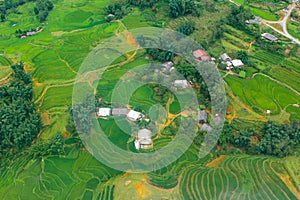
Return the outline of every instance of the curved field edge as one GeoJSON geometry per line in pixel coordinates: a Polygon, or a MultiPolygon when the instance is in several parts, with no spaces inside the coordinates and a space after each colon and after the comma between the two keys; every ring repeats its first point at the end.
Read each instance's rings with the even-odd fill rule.
{"type": "Polygon", "coordinates": [[[70,148],[67,156],[63,157],[49,157],[44,159],[28,160],[21,158],[16,160],[9,164],[9,169],[2,173],[2,178],[0,181],[0,199],[73,199],[78,198],[82,199],[111,199],[113,190],[113,186],[108,186],[111,178],[116,176],[121,173],[103,165],[89,154],[85,152],[80,151],[79,148],[70,148]]]}
{"type": "Polygon", "coordinates": [[[254,156],[232,156],[226,158],[218,168],[209,168],[197,165],[189,167],[186,170],[182,175],[180,190],[185,200],[186,199],[263,199],[297,199],[297,195],[290,190],[282,180],[280,176],[287,175],[287,172],[283,169],[281,161],[271,159],[266,157],[254,156]]]}

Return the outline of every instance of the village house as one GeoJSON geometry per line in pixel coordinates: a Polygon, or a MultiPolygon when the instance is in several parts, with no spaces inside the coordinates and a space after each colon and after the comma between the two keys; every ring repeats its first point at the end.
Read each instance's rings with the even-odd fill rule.
{"type": "Polygon", "coordinates": [[[187,80],[175,80],[173,83],[174,87],[179,87],[184,88],[182,89],[188,88],[189,84],[187,80]]]}
{"type": "Polygon", "coordinates": [[[127,115],[127,118],[131,121],[137,121],[142,118],[142,114],[139,112],[132,110],[130,110],[127,115]]]}
{"type": "Polygon", "coordinates": [[[235,67],[240,67],[244,65],[244,64],[241,60],[237,59],[232,60],[231,62],[234,68],[235,67]]]}
{"type": "Polygon", "coordinates": [[[217,113],[213,119],[213,123],[218,126],[219,125],[225,120],[220,116],[219,116],[217,113]]]}
{"type": "Polygon", "coordinates": [[[205,110],[201,110],[199,111],[198,112],[198,119],[199,123],[206,123],[208,120],[208,115],[206,111],[205,110]]]}
{"type": "Polygon", "coordinates": [[[248,24],[251,24],[260,23],[262,19],[263,18],[261,18],[257,16],[253,19],[248,20],[244,21],[248,24]]]}
{"type": "Polygon", "coordinates": [[[111,108],[98,108],[97,116],[100,117],[104,117],[111,116],[111,108]]]}
{"type": "Polygon", "coordinates": [[[152,144],[152,140],[151,138],[152,134],[151,130],[147,129],[142,129],[138,131],[138,135],[137,138],[134,143],[135,144],[135,148],[138,150],[139,149],[147,149],[151,147],[152,147],[153,143],[152,144]]]}
{"type": "Polygon", "coordinates": [[[226,53],[222,54],[221,54],[219,58],[224,62],[226,62],[231,61],[231,57],[228,57],[230,56],[226,53]]]}
{"type": "Polygon", "coordinates": [[[129,112],[130,111],[126,108],[113,108],[112,111],[112,115],[115,116],[127,116],[127,115],[129,112]]]}
{"type": "Polygon", "coordinates": [[[208,132],[211,132],[213,130],[211,126],[208,124],[206,123],[202,125],[200,129],[201,130],[208,132]]]}
{"type": "Polygon", "coordinates": [[[162,64],[162,72],[167,72],[167,71],[171,72],[174,68],[174,66],[173,62],[169,61],[170,62],[166,62],[162,64]]]}
{"type": "Polygon", "coordinates": [[[261,36],[265,39],[273,42],[277,42],[278,40],[279,39],[275,36],[269,33],[263,33],[261,36]]]}
{"type": "Polygon", "coordinates": [[[207,52],[201,49],[197,49],[199,50],[195,50],[193,53],[194,57],[201,61],[209,61],[210,59],[210,57],[207,52]]]}

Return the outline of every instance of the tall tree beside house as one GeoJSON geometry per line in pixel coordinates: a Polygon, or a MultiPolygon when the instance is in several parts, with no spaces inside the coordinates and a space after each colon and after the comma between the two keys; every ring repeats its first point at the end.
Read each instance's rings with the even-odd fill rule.
{"type": "Polygon", "coordinates": [[[37,111],[33,101],[33,93],[32,82],[30,77],[24,70],[23,63],[12,65],[13,72],[12,76],[12,80],[8,83],[0,87],[0,150],[0,154],[4,154],[6,152],[18,152],[31,145],[41,130],[42,124],[40,115],[37,111]]]}
{"type": "Polygon", "coordinates": [[[238,29],[245,29],[246,25],[245,21],[250,19],[254,18],[254,16],[250,9],[242,6],[236,7],[238,6],[233,6],[231,10],[231,14],[229,15],[228,20],[229,25],[230,25],[238,29]]]}
{"type": "Polygon", "coordinates": [[[238,50],[237,58],[241,60],[243,63],[247,65],[249,63],[249,59],[248,54],[246,51],[240,50],[239,52],[238,50]]]}

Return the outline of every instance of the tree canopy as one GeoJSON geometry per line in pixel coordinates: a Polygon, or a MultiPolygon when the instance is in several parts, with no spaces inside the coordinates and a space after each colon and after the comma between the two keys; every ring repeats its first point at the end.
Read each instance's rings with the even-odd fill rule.
{"type": "Polygon", "coordinates": [[[23,63],[12,65],[13,73],[11,77],[12,80],[8,83],[0,87],[0,153],[9,152],[17,152],[22,150],[25,148],[30,146],[42,128],[42,124],[40,115],[37,111],[33,101],[33,91],[31,78],[24,70],[23,63]]]}

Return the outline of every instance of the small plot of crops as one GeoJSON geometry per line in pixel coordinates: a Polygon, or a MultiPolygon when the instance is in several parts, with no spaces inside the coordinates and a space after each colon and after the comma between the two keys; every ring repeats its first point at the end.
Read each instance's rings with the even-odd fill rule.
{"type": "MultiPolygon", "coordinates": [[[[215,168],[209,168],[195,165],[190,167],[183,173],[180,188],[183,195],[184,199],[297,199],[294,193],[292,193],[279,176],[279,172],[274,169],[274,162],[272,162],[267,158],[261,157],[239,156],[233,156],[225,159],[219,167],[215,168]]],[[[281,173],[285,173],[283,169],[281,173]]]]}

